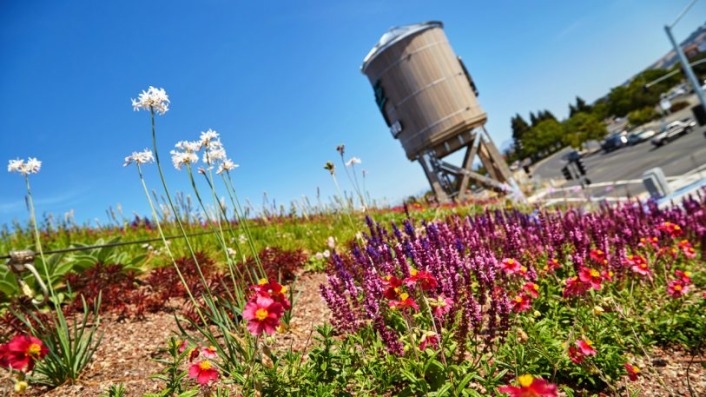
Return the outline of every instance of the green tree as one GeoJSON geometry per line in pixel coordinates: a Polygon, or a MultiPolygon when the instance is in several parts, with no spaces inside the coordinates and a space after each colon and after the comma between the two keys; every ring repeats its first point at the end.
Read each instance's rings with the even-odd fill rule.
{"type": "Polygon", "coordinates": [[[566,145],[578,148],[585,142],[589,140],[600,140],[608,133],[605,124],[592,113],[584,112],[579,112],[562,123],[564,129],[564,133],[562,141],[566,145]]]}

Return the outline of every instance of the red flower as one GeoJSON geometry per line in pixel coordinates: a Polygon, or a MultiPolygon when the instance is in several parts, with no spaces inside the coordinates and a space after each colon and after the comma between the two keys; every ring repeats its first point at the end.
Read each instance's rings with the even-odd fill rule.
{"type": "Polygon", "coordinates": [[[576,346],[570,346],[568,349],[568,355],[570,359],[573,363],[578,365],[582,363],[584,359],[584,356],[576,346]]]}
{"type": "Polygon", "coordinates": [[[650,277],[652,273],[649,267],[645,258],[639,255],[628,255],[626,262],[630,267],[633,272],[638,274],[644,276],[650,277]]]}
{"type": "Polygon", "coordinates": [[[644,248],[648,246],[648,245],[654,248],[659,248],[659,241],[658,237],[651,237],[647,238],[644,237],[640,238],[640,242],[637,247],[642,247],[644,248]]]}
{"type": "Polygon", "coordinates": [[[536,283],[528,282],[523,285],[522,290],[529,296],[534,299],[538,298],[539,296],[539,287],[536,283]]]}
{"type": "Polygon", "coordinates": [[[667,288],[668,292],[672,297],[677,298],[684,296],[689,291],[689,287],[682,279],[676,279],[678,280],[673,280],[669,282],[667,288]]]}
{"type": "Polygon", "coordinates": [[[593,344],[590,340],[586,339],[582,339],[575,342],[581,353],[585,356],[594,356],[598,353],[597,352],[593,346],[593,344]]]}
{"type": "Polygon", "coordinates": [[[531,375],[525,374],[516,378],[520,386],[515,386],[505,385],[498,388],[498,392],[507,394],[512,397],[557,397],[557,386],[539,378],[535,378],[531,375]]]}
{"type": "Polygon", "coordinates": [[[47,347],[36,337],[25,335],[17,335],[5,345],[0,346],[0,366],[25,372],[32,370],[37,360],[44,358],[48,353],[47,347]]]}
{"type": "Polygon", "coordinates": [[[602,265],[607,264],[606,254],[604,251],[597,249],[592,249],[589,254],[589,258],[597,264],[602,265]]]}
{"type": "Polygon", "coordinates": [[[200,385],[205,385],[212,381],[216,381],[219,375],[217,370],[213,366],[211,362],[207,360],[205,360],[192,364],[189,369],[189,377],[196,380],[200,385]]]}
{"type": "Polygon", "coordinates": [[[592,288],[596,290],[601,290],[601,283],[603,278],[598,270],[590,268],[584,267],[580,267],[578,277],[582,282],[588,284],[592,288]]]}
{"type": "Polygon", "coordinates": [[[586,356],[596,356],[597,352],[593,346],[591,341],[587,339],[583,339],[581,340],[577,340],[574,345],[569,347],[568,352],[569,357],[572,362],[576,364],[581,364],[586,356]]]}
{"type": "Polygon", "coordinates": [[[680,226],[671,222],[663,222],[658,228],[658,230],[668,234],[672,237],[678,237],[682,235],[682,230],[680,226]]]}
{"type": "Polygon", "coordinates": [[[514,274],[520,272],[522,267],[520,263],[514,259],[512,258],[506,258],[501,262],[500,267],[506,274],[514,274]]]}
{"type": "Polygon", "coordinates": [[[573,276],[566,280],[565,281],[565,288],[563,292],[563,296],[565,297],[580,296],[584,294],[590,287],[590,285],[580,280],[578,276],[573,276]]]}
{"type": "Polygon", "coordinates": [[[547,264],[544,266],[543,270],[547,272],[548,273],[553,273],[555,270],[560,268],[561,266],[559,262],[556,258],[551,258],[553,259],[548,260],[547,264]]]}
{"type": "Polygon", "coordinates": [[[259,336],[264,332],[268,334],[274,334],[279,324],[284,311],[282,304],[275,301],[271,298],[259,295],[256,295],[247,303],[243,312],[243,316],[247,321],[247,327],[251,334],[259,336]]]}
{"type": "Polygon", "coordinates": [[[439,335],[434,332],[426,332],[422,337],[420,341],[419,349],[422,351],[426,350],[427,347],[432,348],[437,348],[439,344],[439,335]]]}
{"type": "Polygon", "coordinates": [[[685,284],[687,284],[687,285],[691,283],[691,273],[687,271],[683,271],[676,269],[674,273],[675,273],[675,276],[685,284]]]}
{"type": "Polygon", "coordinates": [[[408,294],[403,292],[399,294],[399,300],[391,300],[388,305],[392,308],[403,309],[412,308],[415,310],[420,310],[417,304],[408,294]]]}
{"type": "Polygon", "coordinates": [[[523,312],[529,310],[531,307],[531,298],[526,294],[522,293],[517,295],[511,302],[512,306],[512,310],[515,312],[523,312]]]}
{"type": "Polygon", "coordinates": [[[627,372],[628,376],[631,381],[636,381],[640,373],[640,368],[636,366],[634,366],[629,363],[625,363],[624,365],[627,372]]]}
{"type": "Polygon", "coordinates": [[[419,271],[413,268],[410,271],[410,277],[405,279],[405,283],[410,287],[419,284],[423,290],[427,291],[434,290],[438,285],[436,278],[430,273],[426,271],[419,271]]]}
{"type": "Polygon", "coordinates": [[[217,348],[214,346],[209,346],[201,349],[201,353],[205,358],[209,359],[213,359],[217,357],[217,348]]]}
{"type": "Polygon", "coordinates": [[[273,280],[261,279],[258,284],[252,287],[256,293],[263,296],[272,298],[276,302],[280,303],[285,311],[291,309],[291,304],[286,295],[287,291],[287,287],[283,286],[277,282],[273,280]]]}
{"type": "Polygon", "coordinates": [[[400,287],[402,286],[402,280],[392,275],[387,275],[382,280],[385,286],[385,290],[383,291],[383,295],[388,299],[392,300],[397,299],[398,295],[400,291],[400,287]]]}

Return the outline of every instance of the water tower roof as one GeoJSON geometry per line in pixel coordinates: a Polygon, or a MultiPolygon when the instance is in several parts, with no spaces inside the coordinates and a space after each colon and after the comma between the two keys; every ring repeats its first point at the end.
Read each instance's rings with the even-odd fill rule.
{"type": "Polygon", "coordinates": [[[406,37],[424,30],[436,27],[444,27],[441,21],[432,21],[394,27],[382,35],[378,42],[371,50],[364,59],[360,70],[364,73],[367,67],[377,55],[400,40],[406,37]]]}

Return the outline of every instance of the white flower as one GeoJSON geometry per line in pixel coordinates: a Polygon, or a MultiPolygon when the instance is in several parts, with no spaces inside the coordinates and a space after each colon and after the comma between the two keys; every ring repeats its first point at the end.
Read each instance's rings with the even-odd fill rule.
{"type": "Polygon", "coordinates": [[[127,166],[133,162],[137,164],[144,164],[149,163],[154,161],[154,159],[152,151],[148,149],[143,150],[145,151],[139,152],[134,152],[129,156],[125,157],[125,161],[124,166],[127,166]]]}
{"type": "Polygon", "coordinates": [[[136,112],[142,109],[150,111],[154,111],[162,115],[168,111],[169,104],[170,102],[164,89],[150,86],[147,91],[142,91],[137,100],[131,99],[133,108],[136,112]]]}
{"type": "Polygon", "coordinates": [[[335,239],[333,236],[329,236],[327,239],[327,245],[330,249],[334,249],[335,247],[335,239]]]}
{"type": "Polygon", "coordinates": [[[219,134],[215,131],[211,129],[206,130],[208,131],[202,132],[201,133],[200,138],[200,142],[203,147],[208,147],[209,144],[213,141],[217,141],[219,138],[219,134]]]}
{"type": "Polygon", "coordinates": [[[208,148],[204,153],[203,158],[203,162],[209,165],[214,165],[214,163],[226,160],[226,152],[220,143],[214,144],[217,142],[212,142],[212,148],[208,148]]]}
{"type": "Polygon", "coordinates": [[[355,164],[361,164],[362,161],[358,158],[357,157],[353,157],[351,158],[344,164],[348,167],[350,167],[355,164]]]}
{"type": "Polygon", "coordinates": [[[8,167],[8,172],[17,172],[23,175],[35,174],[39,172],[41,168],[41,161],[35,158],[30,157],[26,162],[24,160],[20,159],[9,160],[8,167]]]}
{"type": "Polygon", "coordinates": [[[217,169],[217,174],[221,174],[221,173],[230,171],[238,167],[239,167],[239,165],[234,163],[233,161],[229,159],[225,159],[219,166],[218,171],[217,169]]]}
{"type": "Polygon", "coordinates": [[[198,141],[180,141],[175,144],[175,147],[179,150],[187,152],[197,152],[199,151],[201,147],[201,143],[198,141]]]}
{"type": "Polygon", "coordinates": [[[198,155],[196,154],[200,148],[200,142],[196,141],[180,141],[175,144],[176,150],[169,151],[172,158],[172,162],[174,166],[179,171],[183,165],[188,164],[194,164],[198,162],[198,155]]]}
{"type": "Polygon", "coordinates": [[[172,158],[172,162],[174,166],[179,171],[183,165],[190,164],[194,164],[198,162],[198,155],[192,152],[181,152],[173,150],[170,153],[172,158]]]}
{"type": "Polygon", "coordinates": [[[22,169],[24,165],[24,160],[19,159],[15,159],[13,160],[9,160],[8,168],[8,172],[21,172],[22,169]]]}

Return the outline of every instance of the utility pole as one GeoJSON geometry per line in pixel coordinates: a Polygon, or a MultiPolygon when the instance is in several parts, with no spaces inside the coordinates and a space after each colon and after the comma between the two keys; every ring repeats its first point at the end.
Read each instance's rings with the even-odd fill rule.
{"type": "Polygon", "coordinates": [[[669,39],[675,50],[684,71],[687,77],[699,99],[701,105],[706,112],[706,99],[700,83],[694,74],[692,69],[680,45],[677,43],[672,34],[671,29],[691,7],[698,0],[693,0],[684,10],[671,25],[665,25],[665,30],[669,39]]]}

